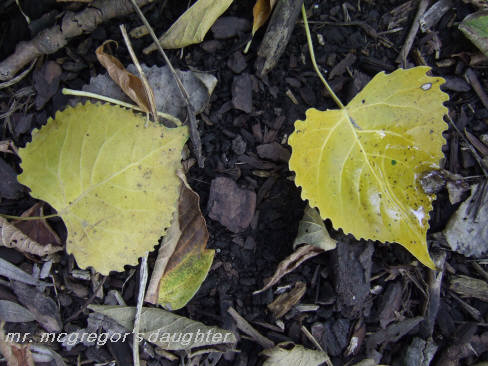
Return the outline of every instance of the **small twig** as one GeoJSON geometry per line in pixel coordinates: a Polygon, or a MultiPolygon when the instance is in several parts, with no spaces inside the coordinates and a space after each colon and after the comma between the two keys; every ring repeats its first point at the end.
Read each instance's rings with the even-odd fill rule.
{"type": "Polygon", "coordinates": [[[154,95],[153,91],[141,66],[133,49],[128,35],[124,24],[121,24],[120,27],[126,46],[129,52],[131,58],[137,70],[138,70],[139,76],[143,83],[150,105],[153,116],[155,122],[159,122],[157,112],[154,95]]]}
{"type": "MultiPolygon", "coordinates": [[[[112,98],[100,95],[95,93],[64,88],[62,90],[62,94],[75,96],[92,98],[114,104],[119,105],[123,107],[132,109],[140,112],[144,112],[142,109],[135,105],[112,98]]],[[[169,114],[162,112],[157,111],[158,117],[161,117],[176,124],[177,126],[181,126],[182,122],[177,118],[169,114]]]]}
{"type": "Polygon", "coordinates": [[[24,77],[28,75],[33,68],[36,63],[38,59],[39,58],[35,58],[31,63],[27,69],[18,75],[11,79],[7,81],[0,83],[0,89],[3,89],[13,85],[17,83],[23,79],[24,77]]]}
{"type": "Polygon", "coordinates": [[[135,317],[133,331],[133,362],[134,366],[140,366],[139,353],[139,339],[138,335],[140,328],[141,314],[144,301],[145,290],[148,276],[147,259],[148,261],[148,253],[147,251],[141,260],[140,273],[139,289],[138,298],[135,317]]]}
{"type": "Polygon", "coordinates": [[[194,151],[199,167],[203,169],[204,163],[202,155],[202,147],[194,109],[191,103],[189,95],[179,77],[162,47],[154,31],[139,7],[135,0],[131,0],[132,3],[141,20],[147,28],[157,47],[163,57],[171,72],[186,103],[188,118],[189,118],[190,136],[194,149],[194,151]]]}
{"type": "Polygon", "coordinates": [[[488,109],[488,97],[479,81],[475,72],[470,68],[468,68],[465,73],[465,78],[467,82],[471,85],[476,93],[480,99],[484,107],[488,109]]]}
{"type": "Polygon", "coordinates": [[[328,366],[333,366],[333,365],[328,355],[315,338],[308,330],[305,326],[302,325],[301,329],[302,331],[309,340],[313,343],[316,348],[322,352],[323,352],[324,356],[326,359],[325,361],[328,366]]]}
{"type": "Polygon", "coordinates": [[[92,294],[90,297],[78,311],[66,319],[65,318],[65,323],[67,323],[75,319],[93,302],[97,295],[98,291],[104,284],[108,276],[104,276],[104,277],[92,294]]]}
{"type": "Polygon", "coordinates": [[[274,347],[274,342],[262,335],[243,318],[233,307],[229,307],[227,311],[232,317],[236,323],[237,328],[252,338],[256,342],[261,345],[265,349],[274,347]]]}
{"type": "Polygon", "coordinates": [[[452,120],[449,115],[446,115],[447,119],[451,125],[455,130],[458,134],[464,141],[467,145],[481,169],[486,177],[488,177],[488,172],[485,168],[483,161],[476,150],[470,142],[460,130],[452,120]]]}
{"type": "Polygon", "coordinates": [[[340,109],[344,109],[344,106],[340,100],[336,95],[325,79],[322,75],[320,71],[316,62],[314,52],[313,45],[307,19],[306,12],[304,5],[302,5],[302,14],[307,40],[310,55],[313,66],[318,76],[324,85],[328,92],[340,109]]]}
{"type": "Polygon", "coordinates": [[[411,28],[403,46],[396,60],[397,63],[400,63],[403,68],[406,68],[406,58],[410,51],[417,33],[419,29],[420,25],[420,20],[427,8],[430,0],[421,0],[419,4],[418,10],[412,24],[411,28]]]}

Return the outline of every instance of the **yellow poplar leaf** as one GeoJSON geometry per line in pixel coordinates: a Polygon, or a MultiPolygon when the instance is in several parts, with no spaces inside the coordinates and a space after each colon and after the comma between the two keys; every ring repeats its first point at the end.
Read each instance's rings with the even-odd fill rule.
{"type": "MultiPolygon", "coordinates": [[[[163,48],[171,49],[182,48],[194,44],[202,42],[206,34],[215,22],[229,7],[234,0],[198,0],[176,20],[176,22],[158,39],[163,48]]],[[[147,54],[157,49],[156,44],[151,45],[142,51],[147,54]]]]}
{"type": "Polygon", "coordinates": [[[32,196],[47,202],[58,211],[68,230],[67,251],[73,254],[81,268],[91,267],[106,276],[111,270],[122,271],[124,265],[136,265],[139,257],[152,250],[169,225],[177,203],[180,183],[175,171],[181,167],[181,150],[188,137],[187,127],[169,129],[152,123],[145,129],[145,117],[116,106],[86,103],[57,113],[54,120],[50,119],[42,129],[33,133],[32,142],[19,151],[23,172],[17,180],[30,188],[32,196]]]}
{"type": "Polygon", "coordinates": [[[438,168],[439,160],[444,156],[441,149],[445,141],[442,135],[447,126],[443,119],[448,109],[443,104],[449,97],[439,89],[445,79],[425,75],[431,69],[427,67],[416,67],[408,70],[399,69],[388,75],[382,72],[376,75],[366,86],[344,109],[321,111],[314,109],[306,110],[306,121],[296,121],[295,130],[288,140],[293,150],[289,167],[296,172],[295,184],[302,187],[302,199],[308,199],[311,207],[317,207],[323,219],[331,218],[333,226],[353,235],[357,238],[399,243],[412,253],[417,259],[430,268],[435,268],[427,250],[426,235],[434,195],[426,195],[420,185],[419,179],[424,172],[438,168]]]}
{"type": "Polygon", "coordinates": [[[252,35],[254,35],[259,28],[266,23],[275,5],[277,0],[257,0],[253,8],[253,20],[252,35]]]}

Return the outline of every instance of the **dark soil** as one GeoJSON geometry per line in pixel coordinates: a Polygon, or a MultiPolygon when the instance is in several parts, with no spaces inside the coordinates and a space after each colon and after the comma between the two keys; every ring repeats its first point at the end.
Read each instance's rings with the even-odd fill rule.
{"type": "MultiPolygon", "coordinates": [[[[264,78],[257,78],[254,67],[256,52],[266,28],[258,32],[248,54],[241,53],[248,39],[249,30],[222,40],[210,31],[203,43],[167,53],[176,68],[208,71],[218,78],[218,84],[199,126],[205,163],[204,169],[193,166],[188,175],[189,184],[200,196],[210,235],[208,247],[216,250],[213,266],[207,278],[191,302],[177,313],[208,324],[236,330],[227,308],[232,306],[264,335],[276,343],[289,340],[313,349],[313,345],[300,328],[305,325],[328,353],[335,365],[353,364],[369,357],[384,365],[429,365],[421,357],[427,357],[429,345],[438,347],[431,365],[471,365],[488,360],[488,336],[486,328],[487,303],[473,298],[461,299],[448,290],[450,276],[457,274],[483,278],[468,259],[445,248],[432,234],[441,231],[457,207],[450,204],[446,189],[440,191],[431,216],[430,249],[434,254],[445,252],[447,256],[440,297],[435,294],[433,274],[400,246],[355,240],[331,229],[332,236],[339,240],[338,249],[316,256],[282,279],[278,286],[292,286],[299,280],[307,284],[307,291],[300,303],[318,305],[313,311],[301,312],[294,308],[283,317],[284,327],[281,331],[266,306],[277,296],[272,289],[253,296],[284,258],[293,252],[292,246],[305,205],[286,163],[259,158],[256,147],[264,143],[285,143],[295,121],[304,118],[306,109],[313,107],[323,110],[336,107],[324,90],[311,65],[303,25],[299,22],[277,66],[264,78]],[[223,176],[236,180],[239,186],[257,193],[256,211],[249,228],[236,234],[208,217],[207,205],[212,179],[223,176]],[[232,84],[241,75],[251,78],[252,109],[246,112],[232,107],[232,84]],[[295,96],[297,105],[285,94],[288,90],[295,96]],[[357,347],[350,346],[353,336],[358,341],[357,347]]],[[[408,33],[417,8],[416,3],[402,0],[343,2],[333,0],[318,2],[306,1],[317,61],[323,70],[335,74],[330,83],[345,105],[377,72],[397,69],[396,59],[408,33]],[[351,21],[367,25],[345,25],[343,6],[347,8],[351,21]],[[366,26],[376,31],[379,37],[372,37],[366,26]],[[412,3],[396,15],[394,9],[412,3]],[[395,19],[397,31],[387,29],[395,19]],[[346,59],[347,66],[336,67],[346,59]]],[[[19,148],[29,141],[31,130],[46,123],[48,117],[67,105],[67,97],[61,94],[61,87],[79,89],[94,76],[105,71],[95,58],[95,50],[105,39],[113,39],[124,45],[118,26],[124,22],[129,30],[140,25],[140,19],[133,15],[105,23],[90,34],[72,39],[66,47],[39,60],[33,72],[19,83],[0,91],[1,140],[11,139],[19,148]],[[61,65],[60,82],[53,90],[44,90],[35,77],[49,60],[61,65]]],[[[479,138],[488,132],[488,111],[463,76],[473,56],[480,52],[458,31],[457,24],[477,8],[460,0],[453,0],[453,5],[429,33],[418,32],[408,59],[408,67],[424,63],[432,67],[432,74],[445,77],[450,82],[443,88],[450,95],[449,114],[461,130],[465,128],[479,138]]],[[[73,317],[90,298],[93,303],[110,303],[107,293],[114,289],[120,292],[128,305],[136,306],[138,289],[138,268],[110,274],[103,285],[105,298],[91,298],[95,285],[72,277],[75,260],[63,253],[50,271],[56,287],[44,291],[59,306],[64,332],[85,327],[88,309],[73,317]]],[[[68,352],[58,344],[50,345],[71,364],[90,364],[114,361],[121,365],[132,365],[131,346],[127,343],[112,343],[99,348],[78,345],[68,352]]],[[[11,154],[2,154],[1,163],[8,163],[0,171],[10,183],[0,183],[0,213],[19,215],[36,202],[10,177],[19,170],[19,160],[11,154]]],[[[12,53],[17,42],[31,38],[31,31],[13,0],[0,5],[0,60],[12,53]]],[[[450,128],[446,133],[444,169],[465,177],[482,176],[480,168],[458,134],[450,128]]],[[[188,2],[159,0],[143,9],[158,35],[168,28],[186,8],[188,2]]],[[[53,1],[21,2],[25,13],[33,20],[48,19],[38,27],[47,27],[57,22],[56,16],[67,10],[81,10],[85,4],[57,3],[53,1]]],[[[216,365],[257,365],[262,363],[261,346],[242,336],[238,345],[239,353],[226,353],[216,365]]],[[[27,257],[12,249],[0,248],[0,256],[30,273],[34,265],[43,265],[38,259],[27,257]]],[[[225,15],[252,21],[253,0],[235,1],[225,15]]],[[[162,58],[156,51],[144,57],[141,50],[152,42],[147,37],[132,41],[141,61],[149,65],[164,65],[162,58]]],[[[179,365],[155,353],[152,345],[146,344],[141,354],[149,365],[179,365]]],[[[483,88],[488,89],[487,64],[471,66],[483,88]]],[[[21,324],[6,323],[9,330],[34,332],[40,329],[36,322],[21,324]]],[[[0,299],[20,301],[3,280],[0,284],[0,299]]],[[[115,53],[125,65],[132,63],[125,47],[120,46],[115,53]]],[[[59,220],[49,220],[59,235],[65,237],[65,229],[59,220]]],[[[157,255],[153,253],[149,261],[150,270],[157,255]]]]}

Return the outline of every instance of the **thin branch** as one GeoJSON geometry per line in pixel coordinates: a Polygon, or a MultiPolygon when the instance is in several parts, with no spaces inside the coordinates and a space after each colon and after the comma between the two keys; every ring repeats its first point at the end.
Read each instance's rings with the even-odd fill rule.
{"type": "Polygon", "coordinates": [[[139,7],[135,0],[131,0],[132,3],[136,11],[152,37],[158,49],[162,55],[171,72],[186,103],[188,118],[189,118],[190,138],[193,144],[195,154],[199,167],[203,168],[204,162],[202,155],[202,149],[200,137],[198,130],[196,118],[196,114],[190,100],[190,97],[183,84],[162,47],[154,31],[139,7]]]}
{"type": "Polygon", "coordinates": [[[139,289],[137,305],[134,323],[133,332],[133,362],[134,366],[140,366],[139,353],[139,338],[138,336],[140,328],[141,314],[144,301],[145,290],[148,276],[148,268],[147,263],[148,257],[148,253],[147,251],[141,260],[140,274],[139,289]]]}
{"type": "Polygon", "coordinates": [[[401,64],[402,68],[406,68],[406,63],[407,65],[406,59],[410,51],[418,31],[420,26],[420,20],[422,16],[425,12],[429,4],[430,0],[420,0],[419,6],[408,35],[402,48],[398,56],[396,61],[401,64]]]}

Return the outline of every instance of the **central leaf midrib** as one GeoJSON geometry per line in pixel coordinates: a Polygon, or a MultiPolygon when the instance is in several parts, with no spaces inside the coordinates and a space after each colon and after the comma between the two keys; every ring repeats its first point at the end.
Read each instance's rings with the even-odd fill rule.
{"type": "MultiPolygon", "coordinates": [[[[387,195],[391,201],[397,205],[400,209],[401,214],[406,218],[406,223],[408,227],[416,236],[417,230],[411,227],[411,223],[410,222],[408,213],[405,209],[403,205],[399,203],[397,199],[393,197],[389,190],[384,188],[385,186],[382,181],[377,175],[375,171],[371,165],[368,158],[366,151],[359,138],[352,123],[347,123],[351,130],[356,143],[358,144],[361,153],[369,169],[373,175],[377,182],[379,186],[382,193],[387,195]]],[[[348,121],[350,117],[346,106],[344,109],[344,114],[347,116],[346,121],[348,121]]]]}

